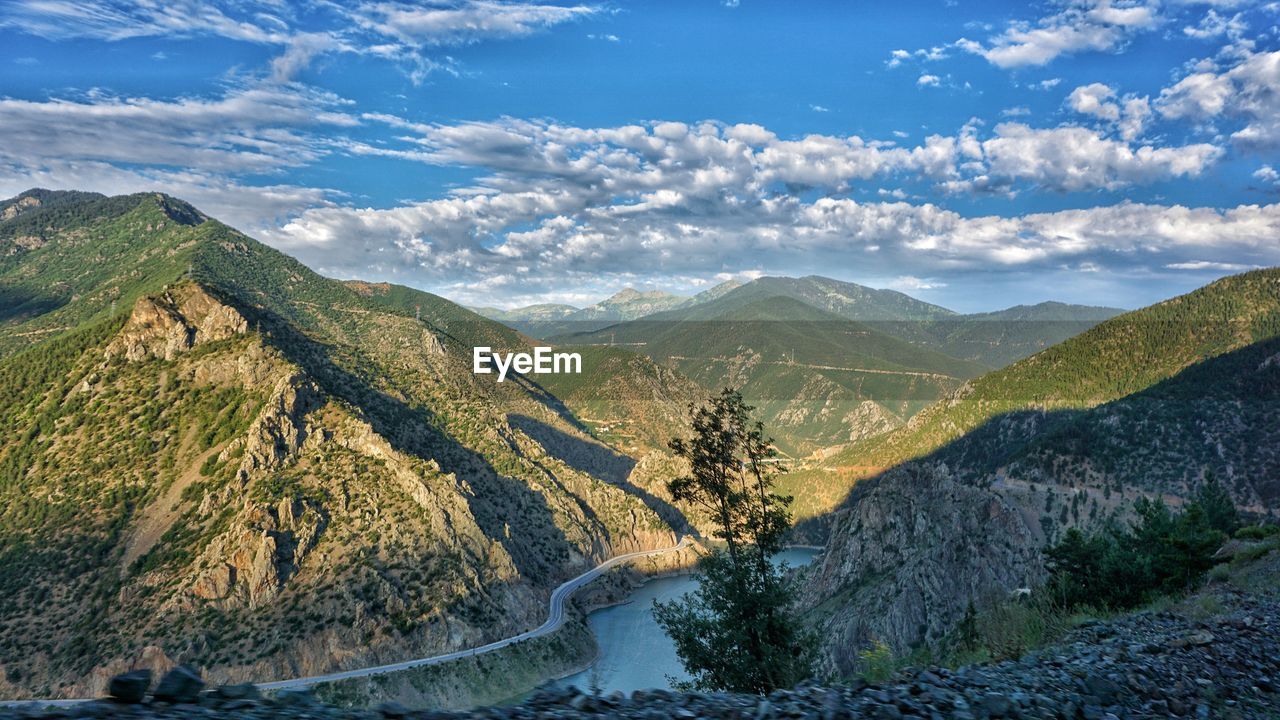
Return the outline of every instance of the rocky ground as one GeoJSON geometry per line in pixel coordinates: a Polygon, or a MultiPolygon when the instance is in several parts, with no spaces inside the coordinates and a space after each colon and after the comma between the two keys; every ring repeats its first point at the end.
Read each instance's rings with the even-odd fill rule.
{"type": "Polygon", "coordinates": [[[880,686],[860,682],[838,687],[807,686],[762,697],[739,695],[646,691],[597,697],[570,690],[541,690],[519,705],[453,713],[408,710],[392,703],[373,709],[352,710],[319,704],[309,693],[292,693],[264,699],[250,684],[205,690],[197,675],[179,669],[164,677],[149,696],[150,676],[121,676],[112,685],[117,698],[54,708],[27,706],[0,709],[0,717],[32,719],[125,718],[325,718],[430,720],[499,718],[530,719],[613,717],[645,720],[711,718],[740,720],[874,718],[1047,718],[1103,720],[1109,718],[1280,718],[1280,602],[1226,588],[1215,596],[1214,615],[1195,621],[1182,611],[1149,611],[1106,622],[1091,622],[1074,629],[1061,643],[1018,660],[949,670],[940,668],[906,670],[880,686]]]}

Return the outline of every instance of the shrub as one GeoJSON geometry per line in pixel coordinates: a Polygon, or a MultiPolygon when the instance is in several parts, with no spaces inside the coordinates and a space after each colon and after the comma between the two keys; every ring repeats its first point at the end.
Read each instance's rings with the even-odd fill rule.
{"type": "Polygon", "coordinates": [[[1141,497],[1133,506],[1137,520],[1126,528],[1113,524],[1100,531],[1087,536],[1078,529],[1068,530],[1060,542],[1046,549],[1045,554],[1051,574],[1048,588],[1054,598],[1068,608],[1091,605],[1112,609],[1134,608],[1159,596],[1180,592],[1199,582],[1214,564],[1213,555],[1238,524],[1234,507],[1215,481],[1209,480],[1179,514],[1162,504],[1141,497]]]}

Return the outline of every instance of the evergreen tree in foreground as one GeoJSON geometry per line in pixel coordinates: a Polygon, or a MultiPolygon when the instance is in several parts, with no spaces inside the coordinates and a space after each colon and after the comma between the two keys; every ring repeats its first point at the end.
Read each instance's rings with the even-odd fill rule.
{"type": "Polygon", "coordinates": [[[693,688],[765,694],[777,688],[790,687],[808,677],[813,659],[814,637],[803,628],[792,607],[792,589],[782,569],[769,560],[780,548],[789,523],[788,506],[793,499],[773,492],[773,477],[778,467],[767,462],[776,454],[759,421],[753,421],[740,393],[727,388],[701,408],[691,410],[693,438],[671,440],[670,449],[689,463],[690,473],[667,483],[674,498],[706,510],[716,523],[715,537],[724,543],[699,562],[700,589],[676,601],[654,604],[655,619],[673,640],[693,688]]]}

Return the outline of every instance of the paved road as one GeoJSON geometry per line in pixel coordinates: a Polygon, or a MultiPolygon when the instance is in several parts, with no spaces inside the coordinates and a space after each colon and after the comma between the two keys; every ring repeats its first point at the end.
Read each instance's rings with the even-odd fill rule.
{"type": "Polygon", "coordinates": [[[540,626],[532,630],[478,647],[435,656],[415,659],[395,663],[288,680],[261,683],[257,686],[263,690],[285,690],[305,688],[315,684],[383,674],[419,667],[444,663],[454,660],[485,654],[526,640],[547,635],[558,629],[564,624],[566,602],[574,592],[615,566],[634,559],[659,555],[678,550],[689,546],[691,539],[686,535],[677,545],[667,548],[619,555],[565,582],[555,589],[550,598],[548,619],[540,626]]]}
{"type": "MultiPolygon", "coordinates": [[[[566,602],[574,592],[612,568],[630,560],[669,553],[690,546],[691,538],[685,535],[676,546],[654,550],[631,553],[616,556],[560,585],[550,596],[548,619],[538,628],[478,647],[435,656],[315,676],[262,683],[257,684],[258,689],[272,691],[301,689],[320,683],[385,674],[417,667],[440,664],[454,660],[485,654],[530,639],[547,635],[564,625],[566,602]]],[[[88,701],[88,699],[0,701],[0,706],[33,705],[66,706],[88,701]]]]}

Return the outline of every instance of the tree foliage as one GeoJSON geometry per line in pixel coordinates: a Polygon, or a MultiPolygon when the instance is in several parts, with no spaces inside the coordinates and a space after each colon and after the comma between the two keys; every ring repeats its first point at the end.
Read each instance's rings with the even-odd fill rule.
{"type": "Polygon", "coordinates": [[[675,439],[669,444],[674,453],[688,461],[691,473],[667,483],[674,498],[703,508],[716,522],[715,537],[724,542],[724,549],[715,549],[699,563],[699,589],[677,601],[654,604],[655,618],[673,640],[684,667],[694,679],[689,685],[705,690],[724,690],[764,694],[781,687],[790,687],[808,676],[812,660],[813,637],[800,624],[792,607],[792,589],[784,570],[769,559],[780,549],[789,524],[789,498],[773,491],[776,466],[769,463],[776,453],[760,422],[751,420],[752,409],[737,391],[726,389],[703,407],[691,410],[692,439],[675,439]]]}
{"type": "Polygon", "coordinates": [[[1069,607],[1086,605],[1114,609],[1133,608],[1158,596],[1183,591],[1199,581],[1213,565],[1212,557],[1222,543],[1238,526],[1237,512],[1228,495],[1216,481],[1209,479],[1201,487],[1195,497],[1177,514],[1162,503],[1142,498],[1134,503],[1135,521],[1125,528],[1114,525],[1088,536],[1073,527],[1059,543],[1046,549],[1045,553],[1051,572],[1049,587],[1056,597],[1069,607]]]}

